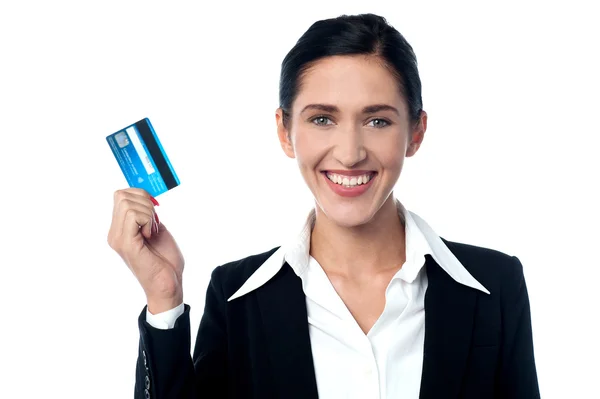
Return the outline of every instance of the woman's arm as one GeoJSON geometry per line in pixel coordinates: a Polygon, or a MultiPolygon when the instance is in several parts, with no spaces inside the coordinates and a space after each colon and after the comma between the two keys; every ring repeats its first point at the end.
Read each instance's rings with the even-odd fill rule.
{"type": "Polygon", "coordinates": [[[156,398],[179,398],[183,399],[223,397],[227,391],[227,383],[226,355],[225,301],[221,288],[218,267],[212,273],[206,296],[205,308],[197,336],[193,359],[190,355],[191,344],[190,333],[189,306],[185,305],[184,313],[177,319],[174,328],[165,330],[154,328],[145,321],[145,308],[139,318],[140,338],[139,351],[136,370],[135,399],[156,398]]]}
{"type": "Polygon", "coordinates": [[[530,309],[530,305],[522,265],[517,257],[513,257],[515,264],[511,271],[507,281],[503,283],[502,308],[503,330],[503,342],[501,356],[499,383],[500,398],[513,399],[531,399],[540,398],[534,355],[530,309]]]}

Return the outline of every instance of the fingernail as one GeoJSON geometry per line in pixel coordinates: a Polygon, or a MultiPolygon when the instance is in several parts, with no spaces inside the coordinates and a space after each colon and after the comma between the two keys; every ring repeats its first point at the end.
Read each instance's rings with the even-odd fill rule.
{"type": "Polygon", "coordinates": [[[157,228],[160,223],[159,218],[157,213],[154,213],[155,221],[157,226],[157,228]]]}
{"type": "Polygon", "coordinates": [[[158,202],[154,197],[150,196],[150,198],[154,205],[158,206],[159,204],[158,202]]]}

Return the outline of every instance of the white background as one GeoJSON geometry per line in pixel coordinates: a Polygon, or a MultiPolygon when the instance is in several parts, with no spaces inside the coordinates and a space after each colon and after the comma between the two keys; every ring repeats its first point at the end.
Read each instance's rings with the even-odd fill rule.
{"type": "Polygon", "coordinates": [[[373,12],[385,16],[413,45],[420,64],[424,103],[430,117],[425,142],[417,155],[407,161],[395,195],[447,239],[493,248],[518,256],[524,265],[530,295],[539,380],[543,398],[600,398],[597,383],[600,372],[598,186],[599,103],[598,16],[593,2],[503,2],[493,7],[486,2],[376,1],[282,1],[261,5],[251,2],[153,2],[5,2],[0,5],[0,237],[0,398],[132,398],[138,339],[137,318],[144,305],[144,296],[136,280],[106,242],[114,191],[127,185],[104,137],[144,117],[150,118],[183,184],[160,197],[159,216],[175,235],[186,257],[185,301],[191,305],[194,330],[200,320],[208,277],[215,266],[278,246],[285,235],[295,232],[313,203],[296,167],[280,150],[274,123],[280,63],[287,52],[313,21],[346,13],[373,12]]]}

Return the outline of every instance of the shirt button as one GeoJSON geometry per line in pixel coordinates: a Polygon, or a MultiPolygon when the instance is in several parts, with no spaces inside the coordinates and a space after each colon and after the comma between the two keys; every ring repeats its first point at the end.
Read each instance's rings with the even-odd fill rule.
{"type": "Polygon", "coordinates": [[[146,374],[145,379],[145,386],[146,390],[149,390],[150,386],[150,381],[148,376],[146,374]]]}
{"type": "Polygon", "coordinates": [[[148,390],[149,389],[145,389],[144,393],[145,395],[145,399],[150,399],[150,394],[148,390]]]}

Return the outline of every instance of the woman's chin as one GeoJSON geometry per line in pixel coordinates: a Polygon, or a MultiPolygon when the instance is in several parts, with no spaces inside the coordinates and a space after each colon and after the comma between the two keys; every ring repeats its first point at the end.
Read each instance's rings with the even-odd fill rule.
{"type": "Polygon", "coordinates": [[[368,223],[374,216],[372,207],[358,204],[332,204],[321,208],[321,211],[329,221],[338,226],[348,228],[357,227],[368,223]]]}

